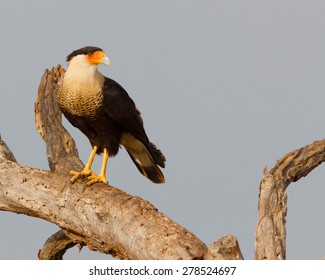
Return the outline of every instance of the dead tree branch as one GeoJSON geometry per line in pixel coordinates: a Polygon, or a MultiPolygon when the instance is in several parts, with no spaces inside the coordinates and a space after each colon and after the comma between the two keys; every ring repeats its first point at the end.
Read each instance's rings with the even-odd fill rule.
{"type": "Polygon", "coordinates": [[[60,230],[54,234],[49,238],[48,239],[41,250],[39,250],[38,257],[39,260],[62,260],[65,253],[68,249],[76,245],[76,243],[66,236],[62,230],[60,230]]]}
{"type": "Polygon", "coordinates": [[[41,218],[56,224],[76,243],[86,244],[90,249],[109,254],[122,259],[189,259],[203,255],[207,247],[192,234],[166,217],[148,202],[137,197],[133,197],[122,191],[102,184],[98,184],[87,188],[82,183],[72,185],[69,181],[69,176],[64,176],[48,171],[34,169],[22,166],[15,162],[1,160],[0,165],[0,210],[9,211],[41,218]]]}
{"type": "MultiPolygon", "coordinates": [[[[50,237],[39,253],[39,259],[61,259],[65,251],[76,244],[86,245],[91,249],[123,259],[202,259],[208,254],[206,245],[186,229],[172,221],[148,202],[138,197],[134,197],[116,188],[102,184],[87,187],[82,183],[70,184],[68,171],[72,169],[82,169],[83,165],[79,158],[75,144],[68,132],[63,127],[61,121],[61,113],[57,107],[56,100],[57,89],[65,69],[58,66],[50,71],[46,70],[41,80],[35,105],[35,121],[36,127],[46,144],[50,171],[36,169],[23,166],[16,162],[12,154],[3,141],[0,142],[0,210],[14,212],[44,219],[59,226],[62,230],[50,237]]],[[[230,259],[241,256],[239,246],[232,250],[221,250],[229,247],[229,243],[222,241],[225,237],[220,239],[218,258],[230,259]]],[[[213,258],[213,254],[209,254],[209,259],[213,258]]]]}
{"type": "Polygon", "coordinates": [[[290,183],[298,181],[301,178],[306,176],[315,168],[325,161],[325,139],[311,144],[291,152],[282,157],[269,172],[265,167],[263,177],[260,184],[260,191],[258,209],[258,221],[256,229],[255,242],[255,259],[286,259],[286,234],[285,219],[287,211],[287,196],[285,192],[290,183]]]}
{"type": "MultiPolygon", "coordinates": [[[[19,164],[6,144],[0,139],[0,210],[14,212],[44,219],[59,226],[61,230],[48,239],[39,254],[39,259],[62,259],[66,250],[77,244],[122,259],[243,259],[236,237],[228,235],[213,243],[209,248],[189,231],[172,221],[148,202],[138,197],[134,197],[116,188],[102,184],[87,187],[82,183],[70,184],[69,169],[83,169],[74,141],[61,124],[62,115],[56,104],[57,89],[65,70],[59,66],[50,71],[46,70],[41,80],[35,105],[35,121],[36,127],[46,144],[50,171],[26,167],[19,164]]],[[[261,182],[258,209],[259,213],[255,237],[255,259],[286,259],[286,236],[285,219],[287,211],[287,199],[285,191],[289,184],[305,176],[325,160],[325,139],[288,153],[269,171],[265,169],[261,182]]]]}
{"type": "Polygon", "coordinates": [[[47,150],[47,157],[51,171],[66,174],[72,169],[78,170],[83,168],[83,164],[79,158],[75,142],[70,135],[62,125],[62,114],[57,104],[57,94],[59,83],[65,71],[60,65],[50,71],[45,69],[39,85],[37,98],[35,102],[35,125],[38,132],[45,142],[47,150]]]}

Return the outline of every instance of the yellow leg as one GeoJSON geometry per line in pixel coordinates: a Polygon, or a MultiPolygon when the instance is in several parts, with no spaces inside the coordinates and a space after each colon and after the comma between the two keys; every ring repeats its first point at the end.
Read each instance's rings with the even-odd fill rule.
{"type": "Polygon", "coordinates": [[[98,176],[94,174],[88,177],[88,180],[87,185],[89,186],[97,182],[101,182],[107,184],[108,184],[108,182],[106,178],[106,169],[109,156],[109,153],[107,148],[104,148],[104,152],[102,164],[100,172],[98,176]]]}
{"type": "Polygon", "coordinates": [[[73,184],[77,179],[82,178],[86,178],[92,176],[97,176],[91,171],[91,167],[97,151],[98,150],[98,146],[94,145],[93,149],[91,153],[87,163],[85,167],[81,172],[71,171],[70,170],[70,174],[74,175],[70,180],[73,184]]]}

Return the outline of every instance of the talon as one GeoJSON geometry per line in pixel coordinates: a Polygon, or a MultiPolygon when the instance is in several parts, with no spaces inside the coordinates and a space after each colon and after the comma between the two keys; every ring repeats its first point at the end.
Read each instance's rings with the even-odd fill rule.
{"type": "Polygon", "coordinates": [[[98,176],[94,173],[90,169],[94,158],[98,149],[98,148],[95,144],[92,151],[88,161],[85,167],[81,172],[71,171],[69,172],[74,176],[70,179],[71,183],[73,183],[80,178],[82,179],[86,179],[87,181],[86,185],[89,186],[95,183],[100,182],[105,183],[103,184],[108,184],[105,173],[106,173],[106,169],[107,161],[109,156],[108,151],[105,147],[104,150],[104,154],[102,166],[100,172],[98,176]]]}
{"type": "Polygon", "coordinates": [[[70,171],[70,175],[71,174],[74,176],[70,179],[71,183],[73,183],[80,178],[82,179],[90,177],[96,176],[96,174],[92,172],[92,171],[88,169],[85,169],[80,172],[74,171],[70,171]]]}
{"type": "Polygon", "coordinates": [[[94,183],[101,182],[105,184],[108,184],[108,182],[106,178],[104,178],[106,177],[101,175],[97,176],[95,173],[94,175],[92,175],[87,178],[88,182],[85,184],[88,186],[90,186],[94,184],[94,183]]]}

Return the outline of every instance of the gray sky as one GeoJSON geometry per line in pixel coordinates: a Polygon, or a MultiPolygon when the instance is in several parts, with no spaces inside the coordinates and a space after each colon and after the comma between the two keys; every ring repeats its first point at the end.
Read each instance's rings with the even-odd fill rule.
{"type": "MultiPolygon", "coordinates": [[[[44,70],[58,64],[66,66],[65,58],[71,51],[87,45],[94,45],[103,48],[111,60],[111,67],[99,67],[103,74],[117,80],[129,93],[142,113],[149,138],[165,153],[167,160],[165,185],[155,185],[140,175],[124,150],[109,162],[107,175],[111,184],[133,194],[147,199],[168,216],[194,233],[208,245],[229,232],[238,238],[245,259],[254,258],[254,236],[257,217],[257,204],[259,184],[264,166],[272,167],[285,153],[325,137],[324,101],[325,79],[324,1],[195,1],[185,0],[143,1],[18,1],[12,0],[3,5],[0,11],[0,80],[0,133],[21,164],[48,170],[44,144],[34,128],[34,103],[39,82],[44,70]]],[[[323,221],[325,189],[325,168],[321,166],[306,178],[290,186],[288,192],[287,236],[287,259],[322,259],[325,255],[325,225],[323,221]]],[[[50,235],[57,231],[58,227],[42,220],[0,211],[0,259],[36,259],[38,250],[50,235]]],[[[65,123],[77,143],[82,161],[86,161],[90,151],[88,140],[76,129],[65,123]]],[[[75,247],[66,254],[65,259],[104,259],[109,257],[84,248],[79,255],[75,247]]],[[[93,170],[98,172],[101,161],[98,157],[93,170]]]]}

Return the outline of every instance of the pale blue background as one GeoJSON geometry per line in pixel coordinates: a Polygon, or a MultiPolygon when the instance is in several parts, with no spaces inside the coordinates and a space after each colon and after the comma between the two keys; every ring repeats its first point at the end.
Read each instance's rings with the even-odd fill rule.
{"type": "MultiPolygon", "coordinates": [[[[2,2],[0,13],[0,133],[22,165],[48,169],[44,144],[34,128],[34,103],[39,82],[44,70],[58,64],[66,66],[65,57],[73,50],[90,44],[103,48],[111,60],[111,68],[99,67],[103,73],[121,83],[136,102],[143,116],[147,133],[152,141],[166,154],[166,185],[155,185],[140,175],[124,150],[109,162],[108,175],[111,184],[150,201],[160,210],[195,234],[208,245],[228,233],[237,236],[245,259],[254,259],[254,236],[257,217],[258,188],[264,166],[273,167],[277,159],[292,150],[323,138],[325,134],[324,92],[325,54],[325,1],[216,1],[201,0],[127,1],[11,1],[2,2]]],[[[325,225],[324,221],[325,175],[324,165],[288,189],[287,242],[287,259],[322,259],[325,255],[325,225]]],[[[38,250],[50,235],[57,231],[58,227],[42,220],[0,211],[0,259],[36,259],[38,250]]],[[[90,151],[88,140],[77,130],[65,122],[77,143],[82,160],[86,161],[90,151]]],[[[65,259],[96,259],[109,257],[84,248],[79,255],[75,247],[67,252],[65,259]]],[[[99,157],[93,171],[99,171],[101,161],[99,157]]]]}

